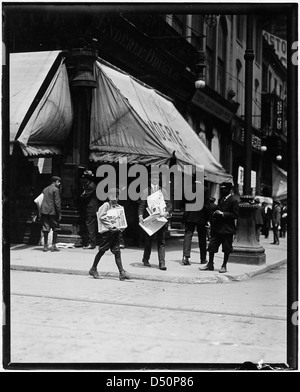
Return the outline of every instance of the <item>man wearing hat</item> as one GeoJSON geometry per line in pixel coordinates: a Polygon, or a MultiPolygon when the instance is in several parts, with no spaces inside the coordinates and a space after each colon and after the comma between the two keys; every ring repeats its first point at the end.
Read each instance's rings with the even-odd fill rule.
{"type": "Polygon", "coordinates": [[[279,234],[281,219],[281,204],[279,200],[275,199],[273,202],[272,219],[273,240],[273,245],[279,245],[279,234]]]}
{"type": "Polygon", "coordinates": [[[91,170],[85,170],[82,177],[82,183],[83,191],[80,197],[84,203],[84,215],[86,228],[87,238],[87,242],[83,248],[84,249],[94,249],[96,246],[97,221],[96,215],[98,208],[98,200],[96,194],[96,186],[93,180],[94,175],[91,170]]]}
{"type": "Polygon", "coordinates": [[[236,226],[234,221],[238,219],[239,209],[238,199],[233,195],[231,193],[232,183],[223,182],[220,186],[220,197],[217,208],[212,214],[211,227],[211,238],[207,250],[209,254],[209,261],[199,270],[205,270],[214,271],[214,254],[218,252],[219,247],[222,243],[222,250],[224,254],[223,262],[220,271],[218,272],[223,273],[227,272],[227,264],[230,254],[233,250],[232,243],[233,245],[233,237],[236,232],[236,226]]]}
{"type": "Polygon", "coordinates": [[[51,228],[53,231],[53,235],[51,251],[59,251],[56,245],[57,241],[57,231],[60,227],[59,223],[61,219],[61,199],[59,190],[61,182],[61,178],[57,176],[53,176],[51,179],[52,183],[47,187],[43,191],[43,200],[41,206],[40,214],[41,212],[42,230],[44,238],[44,246],[43,250],[44,252],[48,251],[48,236],[51,228]]]}
{"type": "MultiPolygon", "coordinates": [[[[141,199],[138,210],[139,220],[141,222],[149,215],[147,211],[147,196],[161,190],[166,204],[166,211],[163,216],[166,218],[170,217],[172,209],[172,205],[170,201],[166,191],[159,186],[159,171],[155,170],[151,170],[150,186],[143,191],[141,195],[141,199]]],[[[159,264],[159,270],[165,271],[167,268],[165,264],[165,233],[167,226],[167,222],[164,226],[159,229],[156,233],[159,264]]],[[[145,232],[145,240],[143,257],[142,261],[145,267],[151,267],[149,261],[151,253],[152,241],[152,236],[150,236],[145,232]]]]}

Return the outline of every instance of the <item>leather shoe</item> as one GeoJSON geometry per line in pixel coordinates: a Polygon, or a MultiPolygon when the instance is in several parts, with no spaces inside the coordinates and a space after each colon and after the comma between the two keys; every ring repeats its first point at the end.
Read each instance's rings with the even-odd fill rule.
{"type": "Polygon", "coordinates": [[[184,256],[182,260],[182,265],[191,265],[190,261],[189,263],[189,258],[185,256],[184,256]]]}
{"type": "Polygon", "coordinates": [[[93,276],[93,278],[98,279],[103,279],[103,277],[99,275],[96,269],[92,268],[89,270],[89,275],[93,276]]]}
{"type": "Polygon", "coordinates": [[[213,264],[208,262],[209,263],[207,263],[202,267],[199,268],[199,270],[204,271],[214,271],[214,266],[213,264]]]}
{"type": "Polygon", "coordinates": [[[209,262],[206,260],[202,260],[204,261],[200,261],[200,264],[205,264],[209,262]]]}
{"type": "Polygon", "coordinates": [[[219,273],[226,273],[227,271],[226,267],[222,266],[221,265],[221,270],[220,268],[219,273]]]}
{"type": "Polygon", "coordinates": [[[119,279],[120,281],[124,281],[126,279],[130,279],[130,277],[128,273],[124,270],[120,272],[119,279]]]}
{"type": "Polygon", "coordinates": [[[95,246],[89,245],[88,246],[84,246],[83,249],[95,249],[95,246]]]}
{"type": "Polygon", "coordinates": [[[149,261],[143,261],[144,266],[149,267],[151,267],[151,263],[150,265],[149,261]]]}
{"type": "Polygon", "coordinates": [[[165,265],[165,262],[161,262],[163,263],[159,263],[159,269],[164,271],[168,269],[167,268],[165,265]]]}

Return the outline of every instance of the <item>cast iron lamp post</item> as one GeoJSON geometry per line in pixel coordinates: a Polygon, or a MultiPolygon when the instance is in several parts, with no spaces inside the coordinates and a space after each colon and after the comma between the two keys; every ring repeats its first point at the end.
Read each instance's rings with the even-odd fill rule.
{"type": "Polygon", "coordinates": [[[252,154],[252,96],[253,74],[253,62],[254,58],[253,43],[253,16],[247,15],[247,26],[246,49],[244,57],[245,61],[245,145],[245,164],[244,173],[243,194],[240,198],[239,209],[239,216],[237,226],[237,231],[233,245],[234,252],[230,256],[229,261],[233,262],[249,264],[261,264],[265,263],[266,259],[265,251],[258,241],[256,235],[254,217],[257,208],[253,201],[253,197],[251,193],[251,176],[252,154]]]}

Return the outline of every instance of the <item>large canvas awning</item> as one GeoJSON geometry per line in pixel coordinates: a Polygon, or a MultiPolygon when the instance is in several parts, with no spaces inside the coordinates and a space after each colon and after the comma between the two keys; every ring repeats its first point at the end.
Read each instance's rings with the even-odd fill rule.
{"type": "Polygon", "coordinates": [[[274,163],[272,166],[272,196],[277,199],[282,200],[287,198],[287,172],[282,169],[276,165],[274,163]]]}
{"type": "Polygon", "coordinates": [[[183,171],[185,165],[194,166],[203,165],[205,174],[208,181],[219,183],[232,180],[232,176],[228,174],[206,146],[199,138],[187,122],[177,110],[172,102],[160,93],[118,69],[101,61],[97,61],[95,70],[97,83],[97,87],[93,92],[90,143],[90,159],[95,161],[110,162],[116,162],[125,157],[129,163],[154,164],[159,165],[168,163],[174,152],[179,165],[183,171]]]}
{"type": "Polygon", "coordinates": [[[25,155],[37,155],[60,154],[62,146],[66,140],[72,125],[73,115],[67,71],[60,51],[45,52],[15,53],[10,54],[9,78],[10,98],[10,137],[11,153],[15,142],[19,143],[25,155]]]}

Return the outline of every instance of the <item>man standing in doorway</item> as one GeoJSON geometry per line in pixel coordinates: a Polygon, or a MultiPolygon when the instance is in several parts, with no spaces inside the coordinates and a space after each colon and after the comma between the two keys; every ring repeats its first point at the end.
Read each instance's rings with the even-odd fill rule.
{"type": "Polygon", "coordinates": [[[82,177],[82,183],[83,191],[80,196],[84,203],[84,212],[85,216],[84,216],[87,235],[87,243],[82,249],[94,249],[96,246],[97,221],[96,215],[98,208],[98,200],[96,194],[96,186],[93,180],[94,174],[89,170],[85,170],[82,177]]]}
{"type": "Polygon", "coordinates": [[[51,228],[53,232],[53,237],[51,251],[59,251],[56,245],[57,241],[57,231],[60,227],[59,223],[61,219],[61,203],[60,190],[61,178],[57,176],[53,176],[51,179],[52,182],[50,186],[46,187],[43,191],[44,196],[41,205],[41,212],[42,230],[44,238],[44,246],[43,250],[44,252],[48,251],[48,236],[51,228]]]}
{"type": "Polygon", "coordinates": [[[218,203],[218,208],[213,213],[211,224],[211,238],[207,250],[209,254],[209,262],[199,269],[203,271],[205,270],[214,271],[214,254],[218,252],[219,247],[222,243],[222,250],[224,254],[223,263],[219,272],[223,273],[227,272],[227,263],[230,255],[233,251],[233,238],[236,231],[236,225],[235,221],[238,219],[239,211],[239,206],[237,197],[231,194],[232,183],[223,182],[220,186],[220,193],[221,197],[218,203]]]}

